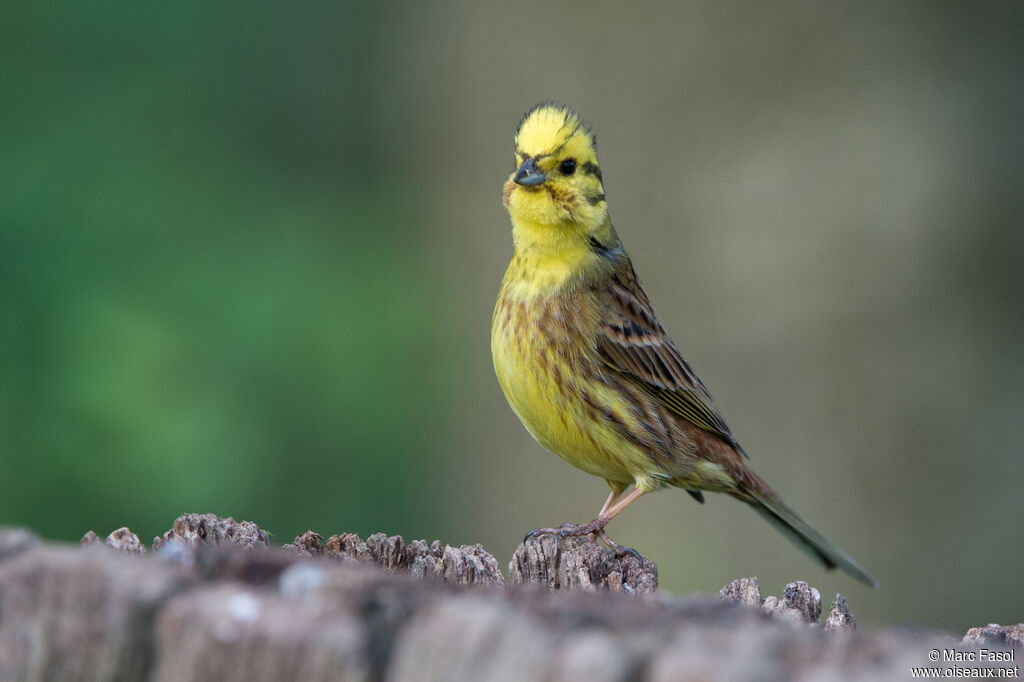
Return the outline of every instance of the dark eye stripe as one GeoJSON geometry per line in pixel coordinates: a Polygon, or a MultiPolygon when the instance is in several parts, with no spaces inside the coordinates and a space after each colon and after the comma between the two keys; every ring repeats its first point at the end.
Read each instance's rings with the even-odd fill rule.
{"type": "Polygon", "coordinates": [[[602,180],[602,176],[601,172],[599,168],[595,163],[588,161],[580,166],[580,170],[584,173],[588,175],[596,176],[600,180],[602,180]]]}

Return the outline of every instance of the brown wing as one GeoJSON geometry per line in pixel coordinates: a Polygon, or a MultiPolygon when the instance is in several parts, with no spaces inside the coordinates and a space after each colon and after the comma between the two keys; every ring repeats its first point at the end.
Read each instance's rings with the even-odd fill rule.
{"type": "Polygon", "coordinates": [[[598,352],[605,363],[639,383],[665,406],[697,426],[720,437],[742,452],[712,397],[677,349],[653,309],[631,266],[627,263],[625,270],[614,276],[596,291],[601,317],[597,344],[598,352]]]}

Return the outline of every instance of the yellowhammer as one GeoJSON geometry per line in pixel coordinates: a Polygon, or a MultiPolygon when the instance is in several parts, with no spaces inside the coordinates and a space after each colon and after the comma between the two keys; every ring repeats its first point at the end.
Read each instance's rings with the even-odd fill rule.
{"type": "Polygon", "coordinates": [[[504,200],[513,226],[514,256],[503,279],[492,322],[492,354],[498,380],[514,412],[539,443],[580,469],[605,479],[612,491],[596,518],[590,523],[535,530],[532,534],[597,535],[618,549],[603,531],[606,524],[638,497],[668,485],[681,488],[703,503],[702,491],[723,492],[749,504],[797,544],[830,568],[838,567],[862,583],[875,587],[875,580],[848,554],[805,522],[746,464],[744,454],[708,391],[673,343],[653,308],[609,219],[593,134],[568,107],[549,103],[536,106],[524,116],[515,136],[516,169],[504,185],[504,200]]]}

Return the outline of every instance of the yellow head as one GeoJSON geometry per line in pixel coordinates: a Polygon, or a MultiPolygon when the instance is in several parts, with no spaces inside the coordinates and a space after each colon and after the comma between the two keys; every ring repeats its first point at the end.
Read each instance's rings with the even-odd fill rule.
{"type": "Polygon", "coordinates": [[[515,138],[515,170],[509,177],[504,188],[504,202],[516,228],[522,226],[534,229],[550,227],[582,235],[588,234],[607,221],[607,211],[601,173],[599,169],[594,136],[573,111],[561,104],[543,103],[528,111],[519,126],[515,138]]]}

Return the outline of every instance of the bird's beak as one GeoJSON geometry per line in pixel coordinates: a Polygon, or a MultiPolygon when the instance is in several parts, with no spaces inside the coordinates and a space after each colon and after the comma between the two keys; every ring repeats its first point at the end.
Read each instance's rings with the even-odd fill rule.
{"type": "Polygon", "coordinates": [[[534,160],[528,158],[520,167],[513,178],[514,182],[522,186],[536,186],[542,184],[546,179],[545,175],[536,165],[534,160]]]}

